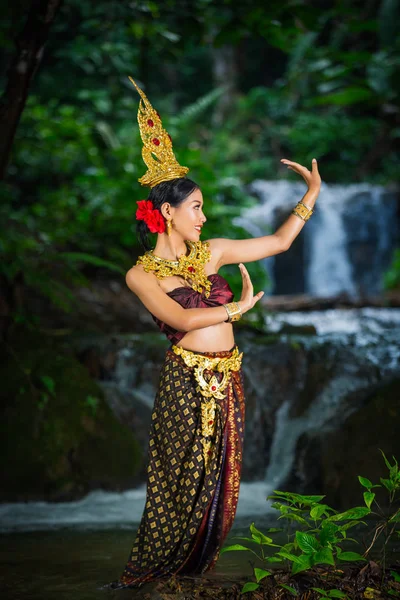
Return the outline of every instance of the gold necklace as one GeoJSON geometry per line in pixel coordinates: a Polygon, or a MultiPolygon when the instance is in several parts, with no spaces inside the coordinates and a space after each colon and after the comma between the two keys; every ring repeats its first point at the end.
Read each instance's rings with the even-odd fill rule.
{"type": "Polygon", "coordinates": [[[211,286],[211,282],[205,273],[204,266],[211,258],[211,252],[209,248],[209,243],[200,241],[195,242],[184,240],[189,249],[189,254],[180,256],[178,260],[171,260],[162,258],[154,255],[152,250],[148,251],[143,255],[138,258],[136,264],[141,264],[146,272],[152,272],[160,279],[175,275],[182,276],[189,284],[191,288],[201,293],[205,287],[205,296],[209,298],[211,286]]]}

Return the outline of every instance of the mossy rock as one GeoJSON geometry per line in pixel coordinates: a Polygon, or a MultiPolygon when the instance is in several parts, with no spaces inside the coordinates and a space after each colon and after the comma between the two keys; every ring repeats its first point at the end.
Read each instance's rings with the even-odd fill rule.
{"type": "Polygon", "coordinates": [[[1,350],[0,378],[2,382],[0,397],[2,417],[0,427],[0,450],[2,467],[0,500],[5,501],[34,499],[65,500],[80,497],[92,489],[98,488],[120,490],[136,485],[136,475],[143,460],[142,452],[131,431],[118,421],[105,401],[102,390],[90,377],[87,371],[74,356],[50,341],[31,332],[21,337],[20,333],[1,350]]]}

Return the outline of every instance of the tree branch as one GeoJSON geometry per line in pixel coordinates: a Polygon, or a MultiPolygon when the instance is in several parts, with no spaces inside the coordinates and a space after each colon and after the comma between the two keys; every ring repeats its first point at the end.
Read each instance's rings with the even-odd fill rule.
{"type": "Polygon", "coordinates": [[[4,179],[14,138],[18,124],[26,102],[31,82],[39,66],[43,54],[45,42],[47,41],[49,30],[61,5],[62,0],[32,0],[24,28],[15,40],[16,50],[7,72],[8,79],[5,90],[0,100],[0,180],[4,179]]]}

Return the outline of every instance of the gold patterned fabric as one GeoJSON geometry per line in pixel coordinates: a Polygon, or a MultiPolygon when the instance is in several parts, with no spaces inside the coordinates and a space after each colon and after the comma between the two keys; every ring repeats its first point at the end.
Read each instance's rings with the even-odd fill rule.
{"type": "Polygon", "coordinates": [[[152,414],[148,450],[147,487],[145,507],[132,549],[121,577],[108,585],[113,589],[125,587],[141,587],[145,582],[171,575],[203,573],[214,567],[225,539],[233,523],[238,501],[242,459],[245,414],[242,371],[238,359],[238,351],[236,345],[231,351],[195,353],[200,359],[209,358],[213,363],[213,368],[202,370],[202,379],[224,384],[223,392],[213,397],[205,397],[194,373],[195,366],[190,366],[171,348],[167,350],[152,414]],[[204,405],[212,399],[214,403],[213,428],[204,431],[204,405]],[[217,369],[215,365],[230,359],[233,367],[229,371],[228,382],[223,368],[217,369]],[[209,441],[207,462],[204,453],[204,435],[209,441]]]}

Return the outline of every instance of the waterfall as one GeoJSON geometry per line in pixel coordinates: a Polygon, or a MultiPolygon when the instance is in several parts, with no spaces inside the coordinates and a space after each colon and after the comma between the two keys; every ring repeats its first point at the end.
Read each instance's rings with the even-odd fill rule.
{"type": "MultiPolygon", "coordinates": [[[[383,291],[383,273],[390,265],[394,249],[399,243],[399,228],[397,220],[397,203],[396,192],[377,185],[363,184],[341,185],[323,184],[313,214],[295,241],[298,248],[301,243],[302,253],[297,252],[293,246],[288,251],[283,265],[279,255],[265,259],[264,264],[273,285],[272,294],[282,294],[276,281],[281,279],[280,270],[284,269],[286,281],[289,275],[292,289],[317,296],[324,297],[345,293],[354,298],[364,294],[377,294],[383,291]]],[[[256,180],[249,187],[249,191],[259,199],[258,205],[244,210],[242,215],[233,221],[254,236],[273,234],[288,216],[298,200],[305,194],[306,186],[302,182],[291,183],[285,180],[271,181],[256,180]]]]}

